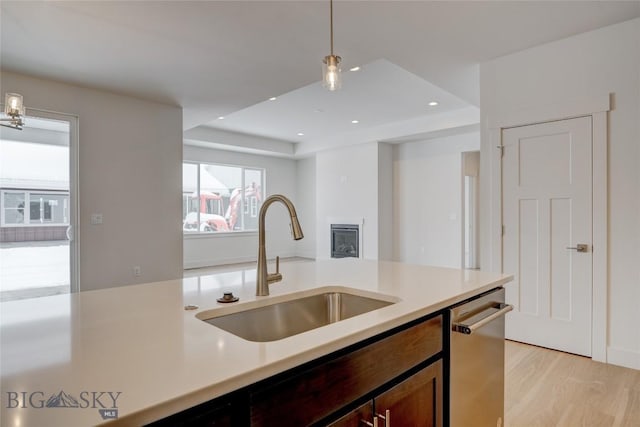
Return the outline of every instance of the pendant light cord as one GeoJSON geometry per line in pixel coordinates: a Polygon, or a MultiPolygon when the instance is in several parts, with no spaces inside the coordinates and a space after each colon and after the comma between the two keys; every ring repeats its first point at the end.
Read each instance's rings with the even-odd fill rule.
{"type": "Polygon", "coordinates": [[[333,0],[330,0],[330,46],[331,54],[333,57],[333,0]]]}

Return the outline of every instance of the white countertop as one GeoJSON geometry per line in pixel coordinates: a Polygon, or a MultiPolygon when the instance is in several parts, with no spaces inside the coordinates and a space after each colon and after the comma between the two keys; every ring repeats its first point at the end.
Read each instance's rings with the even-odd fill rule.
{"type": "Polygon", "coordinates": [[[1,355],[0,362],[2,399],[0,425],[8,427],[71,426],[95,425],[105,422],[98,410],[101,406],[111,409],[115,397],[118,417],[108,425],[139,425],[159,419],[250,384],[456,303],[510,281],[512,276],[466,270],[447,269],[394,263],[345,259],[311,262],[282,263],[283,281],[270,285],[271,297],[255,297],[255,269],[237,270],[183,279],[11,302],[1,303],[1,355]],[[197,319],[196,314],[206,310],[236,311],[241,303],[250,306],[286,299],[288,294],[327,286],[350,287],[364,294],[375,292],[400,301],[387,307],[274,342],[261,343],[249,342],[197,319]],[[79,407],[38,408],[61,391],[75,399],[79,407]],[[215,301],[224,291],[232,291],[241,298],[237,304],[220,304],[215,301]],[[195,304],[200,308],[193,311],[183,310],[186,304],[195,304]]]}

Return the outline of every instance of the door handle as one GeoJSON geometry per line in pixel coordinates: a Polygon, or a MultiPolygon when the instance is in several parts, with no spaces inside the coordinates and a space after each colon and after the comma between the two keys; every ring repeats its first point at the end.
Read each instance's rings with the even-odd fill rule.
{"type": "Polygon", "coordinates": [[[384,420],[384,427],[391,427],[391,423],[390,410],[386,409],[388,410],[385,410],[385,415],[377,414],[377,418],[378,417],[383,420],[384,420]]]}
{"type": "Polygon", "coordinates": [[[566,249],[576,250],[578,252],[585,253],[589,251],[589,245],[585,244],[578,244],[574,247],[566,247],[566,249]]]}
{"type": "Polygon", "coordinates": [[[488,308],[493,309],[498,308],[499,310],[483,318],[472,324],[467,324],[460,322],[454,322],[452,326],[453,331],[469,335],[473,333],[476,330],[498,318],[505,315],[509,312],[513,310],[513,306],[508,304],[502,303],[497,303],[488,308]]]}

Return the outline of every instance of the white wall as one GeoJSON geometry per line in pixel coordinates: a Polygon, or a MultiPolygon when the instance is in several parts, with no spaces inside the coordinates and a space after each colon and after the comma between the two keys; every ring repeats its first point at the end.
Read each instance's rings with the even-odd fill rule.
{"type": "Polygon", "coordinates": [[[385,143],[378,143],[378,222],[379,226],[378,233],[378,247],[380,260],[393,260],[393,197],[393,149],[392,145],[385,143]]]}
{"type": "Polygon", "coordinates": [[[343,222],[360,223],[364,220],[364,227],[361,223],[361,257],[368,259],[378,259],[378,166],[378,143],[369,143],[317,153],[316,157],[316,258],[321,259],[330,258],[330,224],[343,222]]]}
{"type": "Polygon", "coordinates": [[[296,199],[295,204],[298,217],[304,233],[304,238],[296,243],[296,255],[301,257],[316,258],[316,157],[303,158],[296,161],[296,199]]]}
{"type": "MultiPolygon", "coordinates": [[[[297,209],[296,186],[296,160],[197,147],[184,145],[184,161],[197,161],[264,168],[266,176],[265,195],[282,194],[290,198],[297,209]]],[[[258,232],[244,232],[196,236],[184,236],[184,268],[190,268],[254,261],[257,257],[258,243],[258,232]]],[[[290,221],[286,208],[278,202],[269,208],[266,219],[266,239],[267,257],[271,259],[277,256],[289,257],[296,255],[297,242],[292,239],[289,226],[290,221]]],[[[312,226],[301,223],[305,235],[312,226]]]]}
{"type": "MultiPolygon", "coordinates": [[[[612,110],[609,114],[609,160],[608,165],[609,187],[609,287],[608,362],[640,368],[640,331],[638,317],[640,299],[640,200],[640,19],[636,19],[496,59],[481,66],[482,160],[481,172],[482,176],[482,255],[488,254],[490,250],[489,228],[490,208],[485,202],[494,189],[487,186],[491,172],[489,159],[495,147],[491,146],[487,124],[489,119],[498,117],[506,111],[572,102],[590,95],[613,94],[612,110]]],[[[487,268],[488,260],[483,255],[482,266],[487,268]]]]}
{"type": "Polygon", "coordinates": [[[418,264],[460,268],[462,248],[462,157],[461,152],[478,150],[480,146],[480,134],[475,132],[423,141],[403,143],[394,147],[393,166],[393,205],[394,209],[393,260],[418,264]]]}
{"type": "Polygon", "coordinates": [[[79,117],[79,230],[76,234],[80,242],[80,290],[89,290],[136,283],[178,278],[182,276],[181,183],[182,135],[182,111],[180,107],[160,104],[97,90],[79,87],[2,71],[1,76],[1,91],[22,93],[26,107],[75,115],[79,117]],[[90,225],[91,213],[103,213],[103,225],[90,225]],[[133,278],[133,265],[141,266],[142,277],[133,278]]]}

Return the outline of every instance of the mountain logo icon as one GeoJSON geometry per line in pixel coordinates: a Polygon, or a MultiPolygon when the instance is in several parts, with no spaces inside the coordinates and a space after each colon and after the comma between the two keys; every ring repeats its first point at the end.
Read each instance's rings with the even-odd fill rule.
{"type": "Polygon", "coordinates": [[[46,403],[46,407],[51,408],[57,407],[64,408],[78,408],[79,406],[77,399],[61,390],[58,394],[54,394],[48,399],[46,403]]]}

